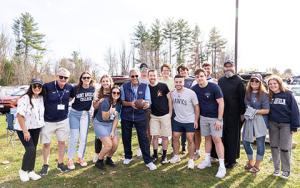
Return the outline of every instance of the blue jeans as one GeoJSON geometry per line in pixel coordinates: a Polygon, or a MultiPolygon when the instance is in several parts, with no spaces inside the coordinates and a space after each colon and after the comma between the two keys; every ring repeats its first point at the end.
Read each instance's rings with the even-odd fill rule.
{"type": "Polygon", "coordinates": [[[147,128],[146,121],[133,121],[121,120],[122,135],[122,139],[124,148],[125,156],[126,159],[131,159],[132,157],[132,149],[131,144],[132,136],[132,132],[133,124],[136,129],[139,145],[142,152],[144,163],[147,164],[153,161],[150,155],[150,145],[149,141],[147,137],[147,128]]]}
{"type": "MultiPolygon", "coordinates": [[[[257,151],[256,160],[261,160],[259,161],[263,160],[264,155],[265,151],[265,136],[261,136],[263,137],[256,138],[257,151]]],[[[244,140],[243,141],[243,145],[248,158],[248,160],[253,160],[253,149],[251,144],[252,143],[244,140]]]]}

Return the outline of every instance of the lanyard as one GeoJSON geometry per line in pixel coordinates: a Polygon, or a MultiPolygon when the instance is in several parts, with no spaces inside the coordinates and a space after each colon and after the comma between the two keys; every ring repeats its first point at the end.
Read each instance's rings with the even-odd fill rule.
{"type": "Polygon", "coordinates": [[[57,89],[57,85],[55,80],[55,86],[56,92],[59,98],[60,102],[60,104],[62,104],[62,100],[66,90],[64,88],[62,95],[60,95],[57,89]]]}

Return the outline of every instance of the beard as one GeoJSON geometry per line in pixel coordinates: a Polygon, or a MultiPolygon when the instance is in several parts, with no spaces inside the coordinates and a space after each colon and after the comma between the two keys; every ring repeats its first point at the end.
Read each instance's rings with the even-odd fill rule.
{"type": "Polygon", "coordinates": [[[224,74],[226,78],[229,78],[233,76],[234,74],[234,72],[230,70],[226,71],[225,70],[224,74]]]}

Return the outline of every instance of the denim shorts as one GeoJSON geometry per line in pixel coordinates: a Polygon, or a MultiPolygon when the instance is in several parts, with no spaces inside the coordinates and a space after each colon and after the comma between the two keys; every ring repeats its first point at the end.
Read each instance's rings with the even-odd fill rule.
{"type": "MultiPolygon", "coordinates": [[[[112,130],[112,122],[102,122],[98,121],[95,117],[94,120],[94,128],[95,134],[97,138],[101,138],[105,137],[110,136],[110,134],[112,130]]],[[[117,128],[115,131],[115,136],[117,136],[117,128]]]]}
{"type": "Polygon", "coordinates": [[[173,120],[172,123],[172,131],[175,132],[195,132],[194,123],[182,123],[178,122],[175,120],[173,120]]]}

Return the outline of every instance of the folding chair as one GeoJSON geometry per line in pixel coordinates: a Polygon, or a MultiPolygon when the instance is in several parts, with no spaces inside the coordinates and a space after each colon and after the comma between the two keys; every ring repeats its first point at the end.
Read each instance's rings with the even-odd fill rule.
{"type": "Polygon", "coordinates": [[[13,148],[14,147],[14,143],[16,130],[15,131],[14,127],[16,112],[16,108],[11,108],[10,113],[6,113],[7,130],[7,142],[8,144],[12,144],[13,148]]]}

